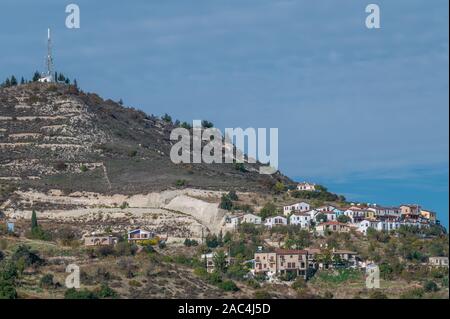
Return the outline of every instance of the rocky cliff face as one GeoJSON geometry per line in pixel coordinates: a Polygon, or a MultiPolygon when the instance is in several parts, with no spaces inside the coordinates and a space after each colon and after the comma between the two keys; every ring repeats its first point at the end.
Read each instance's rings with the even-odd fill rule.
{"type": "Polygon", "coordinates": [[[0,89],[0,182],[3,188],[8,184],[23,190],[32,189],[43,191],[58,189],[66,192],[85,191],[114,194],[136,194],[160,191],[183,186],[206,189],[225,190],[233,189],[245,191],[267,191],[279,180],[288,185],[292,182],[279,173],[269,176],[258,174],[258,164],[245,164],[245,170],[237,169],[233,164],[173,164],[169,156],[172,143],[169,137],[174,125],[134,109],[124,107],[110,100],[104,100],[95,94],[86,94],[73,86],[57,84],[32,83],[8,88],[0,89]]]}

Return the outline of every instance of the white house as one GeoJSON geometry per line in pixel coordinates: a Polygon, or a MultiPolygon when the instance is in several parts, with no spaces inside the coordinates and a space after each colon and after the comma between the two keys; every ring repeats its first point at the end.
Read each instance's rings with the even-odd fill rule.
{"type": "Polygon", "coordinates": [[[357,230],[358,231],[365,235],[367,235],[367,230],[370,228],[372,228],[372,225],[370,220],[365,219],[360,222],[359,222],[357,230]]]}
{"type": "Polygon", "coordinates": [[[155,234],[152,232],[147,231],[142,229],[136,229],[128,232],[128,241],[130,242],[144,240],[151,239],[155,237],[155,234]]]}
{"type": "Polygon", "coordinates": [[[297,190],[304,191],[314,191],[316,188],[316,184],[307,182],[302,182],[297,185],[297,190]]]}
{"type": "Polygon", "coordinates": [[[344,215],[349,217],[350,218],[352,223],[356,223],[360,221],[366,217],[366,210],[355,207],[350,207],[350,208],[344,211],[344,215]]]}
{"type": "Polygon", "coordinates": [[[277,225],[287,225],[287,218],[286,218],[282,216],[276,216],[274,217],[270,217],[266,219],[264,225],[270,228],[277,225]]]}
{"type": "Polygon", "coordinates": [[[283,207],[283,211],[284,215],[288,215],[293,211],[305,212],[310,210],[310,206],[308,203],[304,202],[301,202],[285,206],[283,207]]]}
{"type": "Polygon", "coordinates": [[[303,212],[309,214],[311,218],[310,220],[312,221],[316,221],[316,217],[320,212],[314,209],[310,210],[306,212],[303,212]]]}
{"type": "Polygon", "coordinates": [[[243,223],[248,223],[253,224],[260,225],[262,221],[261,217],[250,213],[243,215],[242,220],[243,223]]]}
{"type": "Polygon", "coordinates": [[[243,215],[241,214],[237,215],[230,215],[226,217],[226,223],[230,226],[234,228],[237,228],[241,222],[243,217],[243,215]]]}
{"type": "Polygon", "coordinates": [[[324,213],[327,217],[327,221],[335,221],[337,220],[337,216],[335,212],[331,211],[332,212],[323,212],[323,215],[324,213]]]}
{"type": "Polygon", "coordinates": [[[311,222],[311,218],[310,214],[304,212],[302,213],[295,213],[290,216],[290,224],[294,225],[298,225],[302,228],[309,228],[311,222]]]}

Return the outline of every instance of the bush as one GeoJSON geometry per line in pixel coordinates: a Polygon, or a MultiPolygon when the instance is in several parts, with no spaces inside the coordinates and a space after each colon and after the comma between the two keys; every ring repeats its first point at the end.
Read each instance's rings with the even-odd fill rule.
{"type": "Polygon", "coordinates": [[[54,288],[54,284],[53,280],[54,278],[53,274],[49,274],[51,273],[47,274],[46,274],[42,277],[41,278],[39,284],[40,287],[45,289],[54,288]]]}
{"type": "Polygon", "coordinates": [[[277,214],[277,210],[276,205],[271,202],[267,202],[263,207],[260,212],[260,217],[263,219],[273,216],[277,214]]]}
{"type": "Polygon", "coordinates": [[[233,206],[233,202],[232,201],[228,195],[222,195],[220,205],[219,203],[219,208],[226,210],[232,210],[233,206]]]}
{"type": "Polygon", "coordinates": [[[430,281],[425,282],[425,285],[424,283],[423,287],[425,291],[426,292],[435,292],[439,290],[438,286],[435,282],[430,280],[430,281]]]}
{"type": "Polygon", "coordinates": [[[94,293],[86,289],[81,290],[77,290],[74,288],[70,288],[65,291],[64,298],[67,299],[98,299],[98,296],[94,293]]]}
{"type": "Polygon", "coordinates": [[[233,281],[229,280],[226,280],[218,284],[218,287],[223,290],[226,291],[232,291],[234,292],[239,290],[239,289],[233,281]]]}
{"type": "Polygon", "coordinates": [[[117,297],[117,292],[115,291],[111,288],[105,283],[103,283],[100,288],[97,294],[101,298],[113,298],[117,297]]]}
{"type": "Polygon", "coordinates": [[[31,251],[29,247],[24,245],[20,245],[14,252],[11,258],[11,260],[15,263],[21,262],[26,267],[28,267],[32,265],[37,265],[42,263],[43,261],[35,252],[31,251]]]}
{"type": "Polygon", "coordinates": [[[237,201],[239,199],[235,191],[231,191],[228,193],[228,197],[233,201],[237,201]]]}

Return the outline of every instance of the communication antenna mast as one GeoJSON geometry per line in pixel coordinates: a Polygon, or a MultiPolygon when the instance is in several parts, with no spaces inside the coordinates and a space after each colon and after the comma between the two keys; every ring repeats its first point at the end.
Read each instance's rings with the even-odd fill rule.
{"type": "Polygon", "coordinates": [[[52,48],[51,39],[51,31],[49,27],[48,29],[48,43],[47,66],[47,75],[50,76],[54,73],[52,73],[53,67],[52,48]]]}
{"type": "Polygon", "coordinates": [[[41,78],[40,77],[39,82],[54,82],[53,75],[53,63],[52,52],[51,35],[51,31],[49,27],[48,29],[47,52],[46,63],[47,68],[47,72],[43,74],[41,78]]]}

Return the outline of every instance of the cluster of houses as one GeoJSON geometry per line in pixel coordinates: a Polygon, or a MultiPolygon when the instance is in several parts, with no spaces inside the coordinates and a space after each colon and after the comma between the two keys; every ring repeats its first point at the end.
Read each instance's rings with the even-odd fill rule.
{"type": "MultiPolygon", "coordinates": [[[[111,235],[105,235],[101,234],[95,235],[89,235],[83,236],[84,244],[86,246],[114,246],[118,242],[118,238],[111,235]]],[[[153,239],[157,239],[159,242],[159,239],[154,232],[147,231],[143,229],[135,229],[128,232],[127,237],[128,242],[133,243],[137,243],[148,240],[153,239]]]]}
{"type": "Polygon", "coordinates": [[[264,274],[270,278],[276,275],[284,275],[290,273],[302,277],[306,279],[318,269],[326,269],[338,267],[355,268],[359,267],[363,265],[356,252],[345,250],[337,250],[335,249],[328,251],[329,255],[328,258],[322,258],[324,251],[318,248],[307,248],[302,250],[290,249],[264,249],[260,248],[255,252],[254,259],[254,265],[253,272],[255,275],[264,274]]]}
{"type": "MultiPolygon", "coordinates": [[[[326,205],[316,208],[312,208],[310,204],[304,201],[302,201],[281,207],[283,213],[276,216],[269,217],[264,220],[259,216],[250,213],[227,216],[226,220],[227,226],[236,227],[242,223],[249,223],[257,225],[263,225],[269,228],[276,226],[291,225],[297,225],[303,228],[310,230],[314,228],[316,233],[320,235],[330,232],[349,232],[352,228],[366,235],[369,229],[373,229],[379,231],[390,231],[399,229],[403,225],[410,226],[414,226],[419,228],[428,227],[433,224],[439,224],[435,212],[423,209],[417,204],[411,205],[407,204],[396,207],[386,207],[375,205],[353,205],[344,208],[340,208],[330,205],[326,205]],[[346,216],[346,218],[339,218],[339,216],[346,216]]],[[[312,191],[316,188],[314,184],[304,182],[299,184],[297,189],[312,191]]]]}

